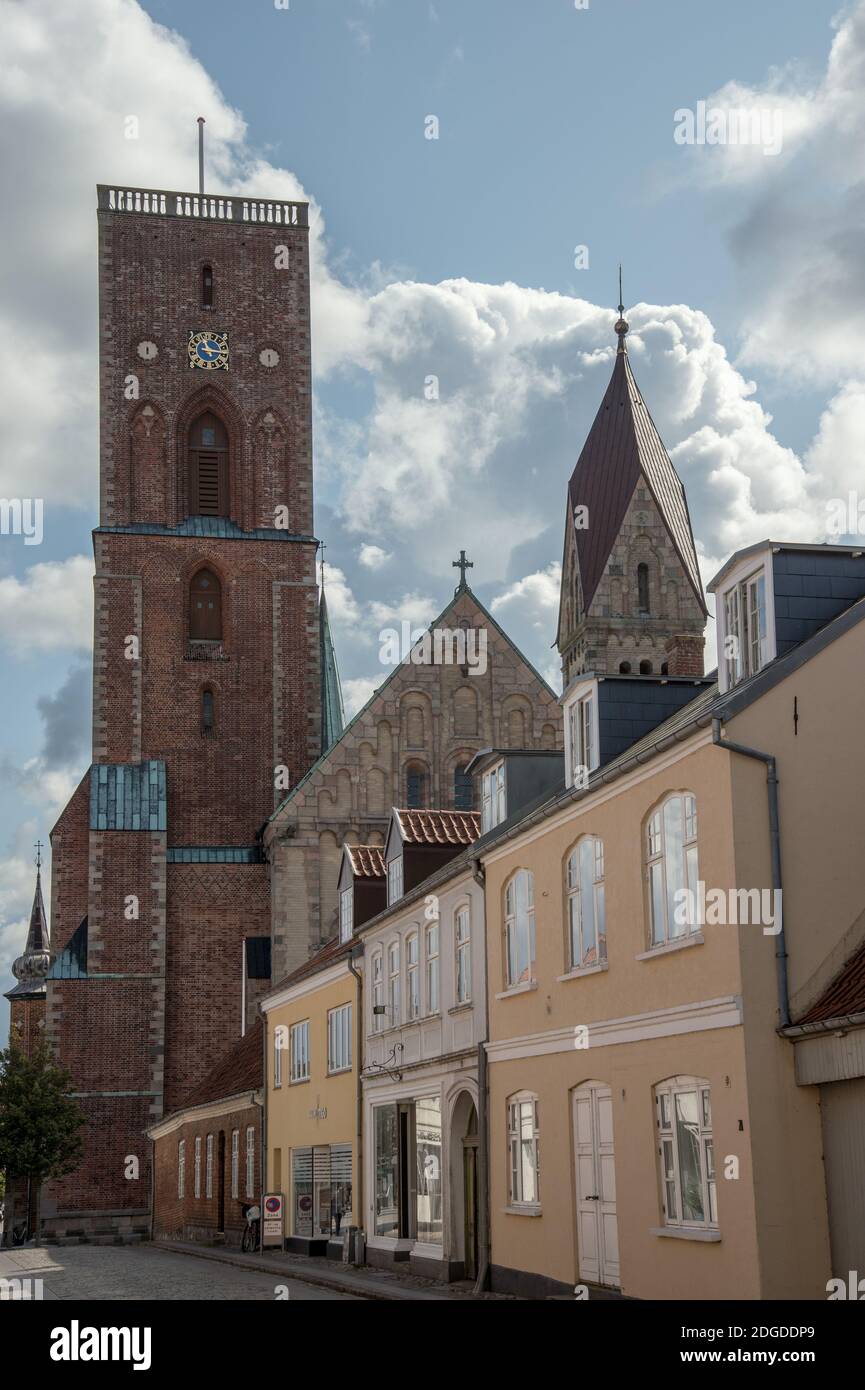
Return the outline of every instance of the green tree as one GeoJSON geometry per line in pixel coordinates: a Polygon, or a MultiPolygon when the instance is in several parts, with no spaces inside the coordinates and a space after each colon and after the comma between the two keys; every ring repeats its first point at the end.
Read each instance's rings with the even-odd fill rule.
{"type": "Polygon", "coordinates": [[[42,1039],[29,1055],[14,1040],[5,1051],[0,1051],[0,1166],[8,1177],[25,1177],[36,1191],[36,1243],[39,1239],[39,1195],[43,1182],[63,1176],[74,1170],[80,1161],[82,1142],[79,1132],[84,1118],[79,1106],[69,1095],[73,1083],[70,1074],[56,1065],[48,1045],[42,1039]]]}

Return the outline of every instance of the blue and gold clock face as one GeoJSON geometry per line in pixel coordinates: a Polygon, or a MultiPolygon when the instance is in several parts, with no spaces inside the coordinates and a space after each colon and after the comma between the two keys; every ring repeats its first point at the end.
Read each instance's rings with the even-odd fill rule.
{"type": "Polygon", "coordinates": [[[207,370],[229,369],[229,350],[228,333],[215,333],[211,331],[189,332],[188,345],[189,367],[207,370]]]}

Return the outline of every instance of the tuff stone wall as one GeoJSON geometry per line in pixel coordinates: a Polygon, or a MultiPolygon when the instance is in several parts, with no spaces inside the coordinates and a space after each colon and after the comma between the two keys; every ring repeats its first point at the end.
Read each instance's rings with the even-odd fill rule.
{"type": "Polygon", "coordinates": [[[399,665],[370,703],[269,824],[264,837],[270,863],[272,916],[272,978],[276,983],[336,931],[336,888],[343,842],[382,844],[391,806],[405,805],[407,773],[411,767],[424,768],[428,779],[427,806],[453,808],[455,769],[485,746],[562,748],[561,713],[555,696],[483,610],[470,590],[460,591],[436,625],[454,630],[462,623],[487,631],[487,668],[483,675],[463,674],[463,668],[449,664],[399,665]]]}
{"type": "MultiPolygon", "coordinates": [[[[563,610],[573,625],[561,645],[567,682],[582,671],[615,674],[626,664],[632,674],[654,674],[674,674],[668,667],[667,643],[674,634],[688,636],[692,652],[689,669],[678,674],[703,675],[703,633],[705,617],[664,522],[644,479],[637,483],[603,573],[587,612],[581,611],[578,599],[570,592],[563,597],[563,610]],[[648,567],[649,613],[639,612],[637,566],[644,562],[648,567]]],[[[563,571],[572,587],[577,583],[572,533],[563,571]]]]}

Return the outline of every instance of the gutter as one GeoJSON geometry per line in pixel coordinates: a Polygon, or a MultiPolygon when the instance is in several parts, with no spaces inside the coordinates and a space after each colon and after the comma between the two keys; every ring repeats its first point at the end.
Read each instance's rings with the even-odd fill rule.
{"type": "Polygon", "coordinates": [[[268,1025],[267,1018],[260,1009],[259,1014],[262,1018],[262,1033],[263,1067],[260,1105],[261,1113],[261,1128],[260,1157],[259,1240],[258,1246],[259,1252],[263,1254],[263,1245],[264,1197],[266,1190],[267,1164],[267,1108],[268,1086],[268,1025]]]}
{"type": "Polygon", "coordinates": [[[786,942],[783,921],[783,905],[778,797],[778,783],[776,761],[774,756],[748,746],[724,739],[721,735],[721,719],[715,715],[712,720],[713,744],[726,750],[763,762],[766,767],[773,887],[781,896],[781,928],[776,937],[776,975],[779,1016],[779,1029],[784,1030],[790,1026],[790,1016],[786,942]]]}
{"type": "Polygon", "coordinates": [[[842,1034],[865,1026],[865,1011],[854,1014],[842,1015],[829,1019],[797,1024],[790,1024],[777,1030],[783,1036],[794,1041],[802,1038],[830,1034],[842,1034]]]}
{"type": "MultiPolygon", "coordinates": [[[[478,1270],[473,1292],[478,1297],[488,1286],[491,1257],[491,1220],[489,1190],[489,1138],[488,1061],[485,1041],[481,1041],[477,1049],[478,1081],[478,1209],[478,1270]]],[[[485,871],[478,858],[471,858],[470,865],[473,879],[481,890],[484,907],[484,935],[486,935],[486,912],[485,871]]],[[[484,1008],[485,1012],[484,1039],[489,1037],[489,984],[485,968],[484,1008]]]]}
{"type": "Polygon", "coordinates": [[[353,964],[354,959],[361,959],[363,955],[363,942],[357,942],[352,948],[347,960],[348,968],[355,979],[357,987],[356,1029],[356,1129],[357,1167],[356,1181],[358,1196],[358,1231],[365,1232],[365,1202],[363,1152],[363,1068],[362,1064],[363,1052],[363,1007],[362,976],[353,964]]]}

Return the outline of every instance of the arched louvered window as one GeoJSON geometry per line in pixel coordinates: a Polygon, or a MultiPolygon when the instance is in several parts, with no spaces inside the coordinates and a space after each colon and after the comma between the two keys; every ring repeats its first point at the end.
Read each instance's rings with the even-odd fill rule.
{"type": "Polygon", "coordinates": [[[213,307],[214,283],[214,279],[212,266],[206,264],[202,269],[201,298],[202,307],[209,308],[213,307]]]}
{"type": "Polygon", "coordinates": [[[224,424],[211,412],[204,412],[192,425],[189,436],[189,511],[191,515],[228,516],[228,436],[224,424]]]}
{"type": "Polygon", "coordinates": [[[649,572],[647,563],[640,563],[637,568],[638,604],[638,610],[640,614],[648,614],[650,610],[649,589],[649,572]]]}
{"type": "Polygon", "coordinates": [[[189,594],[189,637],[191,641],[206,641],[221,642],[222,636],[221,585],[217,576],[210,570],[205,568],[198,571],[192,579],[189,594]]]}
{"type": "Polygon", "coordinates": [[[213,690],[206,688],[202,691],[201,700],[201,733],[206,736],[212,734],[215,726],[215,702],[213,690]]]}

